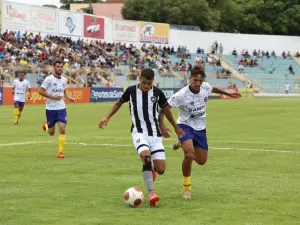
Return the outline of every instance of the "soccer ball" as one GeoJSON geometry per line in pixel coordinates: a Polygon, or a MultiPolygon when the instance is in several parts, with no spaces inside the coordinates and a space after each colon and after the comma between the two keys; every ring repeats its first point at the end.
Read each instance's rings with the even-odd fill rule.
{"type": "Polygon", "coordinates": [[[143,192],[139,189],[135,187],[132,187],[125,191],[124,196],[124,200],[126,204],[132,207],[138,207],[143,201],[144,197],[143,192]]]}

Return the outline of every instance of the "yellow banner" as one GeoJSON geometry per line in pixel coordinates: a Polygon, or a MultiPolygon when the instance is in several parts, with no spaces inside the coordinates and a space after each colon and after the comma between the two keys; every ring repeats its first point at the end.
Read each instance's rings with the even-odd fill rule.
{"type": "Polygon", "coordinates": [[[161,44],[168,44],[169,42],[169,24],[150,23],[148,22],[139,22],[140,32],[140,42],[144,43],[161,44]]]}
{"type": "Polygon", "coordinates": [[[254,96],[254,89],[252,88],[239,88],[238,90],[242,97],[243,98],[253,98],[254,96]]]}

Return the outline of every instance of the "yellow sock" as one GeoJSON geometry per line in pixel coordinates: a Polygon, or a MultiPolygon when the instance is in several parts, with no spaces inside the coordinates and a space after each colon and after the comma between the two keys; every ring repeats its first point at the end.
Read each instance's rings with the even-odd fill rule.
{"type": "Polygon", "coordinates": [[[66,135],[59,135],[58,139],[59,145],[59,152],[63,152],[64,151],[64,147],[66,139],[66,135]]]}
{"type": "Polygon", "coordinates": [[[14,110],[14,123],[16,124],[18,121],[19,110],[20,109],[16,108],[14,110]]]}
{"type": "Polygon", "coordinates": [[[183,182],[184,192],[187,191],[191,191],[191,177],[190,176],[188,177],[183,177],[183,182]]]}
{"type": "Polygon", "coordinates": [[[19,122],[22,112],[18,110],[17,121],[18,122],[19,122]]]}

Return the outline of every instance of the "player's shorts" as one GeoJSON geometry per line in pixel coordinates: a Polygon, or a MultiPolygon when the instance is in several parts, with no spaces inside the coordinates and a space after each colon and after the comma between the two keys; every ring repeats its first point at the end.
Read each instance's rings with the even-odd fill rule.
{"type": "Polygon", "coordinates": [[[153,160],[164,160],[166,159],[165,152],[164,148],[163,143],[162,137],[156,137],[150,136],[140,133],[132,133],[133,143],[136,149],[138,154],[140,155],[141,152],[146,151],[146,150],[151,152],[151,156],[153,160]]]}
{"type": "Polygon", "coordinates": [[[54,127],[57,122],[58,122],[62,123],[67,124],[67,114],[66,109],[62,109],[60,110],[46,110],[46,117],[48,124],[48,128],[50,128],[54,127]]]}
{"type": "Polygon", "coordinates": [[[25,103],[26,102],[14,101],[14,106],[20,107],[24,107],[25,103]]]}
{"type": "Polygon", "coordinates": [[[206,134],[206,130],[195,130],[191,127],[187,125],[182,124],[178,124],[178,128],[179,126],[185,133],[185,135],[181,138],[179,140],[181,144],[187,140],[191,139],[193,142],[194,147],[199,148],[206,150],[208,150],[208,146],[206,134]]]}

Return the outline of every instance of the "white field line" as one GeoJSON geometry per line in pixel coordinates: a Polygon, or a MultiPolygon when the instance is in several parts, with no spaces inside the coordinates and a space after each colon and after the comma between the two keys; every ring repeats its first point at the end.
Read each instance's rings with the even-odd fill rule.
{"type": "MultiPolygon", "coordinates": [[[[209,147],[210,149],[221,150],[226,150],[245,151],[249,151],[264,152],[268,152],[287,153],[298,153],[300,152],[293,151],[281,150],[261,149],[240,148],[231,148],[213,147],[209,147]]],[[[101,143],[92,143],[74,142],[67,142],[66,144],[72,145],[91,146],[96,146],[103,147],[107,146],[112,147],[133,147],[133,145],[129,144],[121,144],[101,143]]],[[[56,142],[49,142],[45,141],[41,142],[34,141],[30,142],[26,142],[10,143],[0,143],[0,148],[7,147],[17,146],[24,145],[45,144],[56,144],[56,142]]]]}

